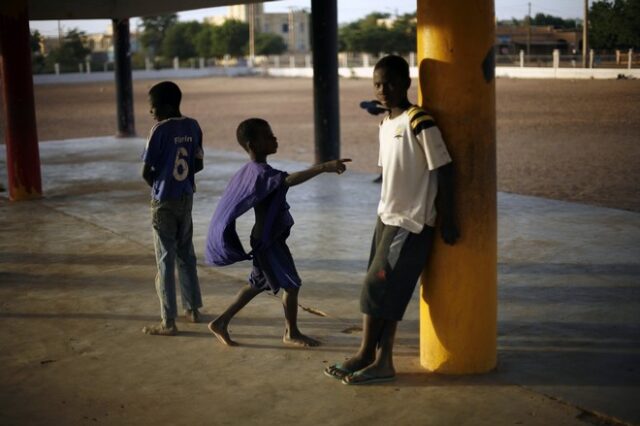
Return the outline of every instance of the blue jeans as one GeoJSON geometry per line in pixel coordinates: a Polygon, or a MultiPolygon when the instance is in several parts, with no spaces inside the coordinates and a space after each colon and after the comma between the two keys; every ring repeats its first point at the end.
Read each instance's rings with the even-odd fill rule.
{"type": "Polygon", "coordinates": [[[181,291],[182,305],[184,309],[196,309],[202,306],[201,295],[196,266],[196,258],[192,240],[193,227],[192,222],[192,194],[175,200],[151,200],[152,221],[157,268],[155,284],[161,307],[161,316],[163,321],[176,319],[177,313],[175,271],[175,264],[178,263],[178,273],[181,291]]]}

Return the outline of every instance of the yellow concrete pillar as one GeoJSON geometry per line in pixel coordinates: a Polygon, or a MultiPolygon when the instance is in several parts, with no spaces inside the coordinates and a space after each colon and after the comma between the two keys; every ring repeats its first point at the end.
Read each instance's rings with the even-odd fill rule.
{"type": "Polygon", "coordinates": [[[421,279],[420,326],[421,364],[430,371],[448,374],[464,374],[487,372],[496,366],[497,278],[497,234],[495,124],[495,92],[493,47],[495,35],[494,0],[418,0],[417,14],[418,24],[418,54],[420,82],[420,103],[435,117],[454,161],[456,171],[455,194],[458,222],[462,237],[455,246],[447,246],[437,237],[432,256],[421,279]]]}

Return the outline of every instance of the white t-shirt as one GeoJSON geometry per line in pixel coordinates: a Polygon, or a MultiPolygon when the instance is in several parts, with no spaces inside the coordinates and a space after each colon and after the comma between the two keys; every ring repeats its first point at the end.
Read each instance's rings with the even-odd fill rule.
{"type": "Polygon", "coordinates": [[[379,133],[380,147],[378,164],[382,167],[383,176],[380,201],[378,207],[378,215],[384,224],[401,227],[413,233],[420,233],[425,225],[434,226],[436,217],[435,200],[438,186],[436,169],[452,161],[433,118],[420,107],[412,106],[394,119],[386,117],[380,125],[379,133]]]}

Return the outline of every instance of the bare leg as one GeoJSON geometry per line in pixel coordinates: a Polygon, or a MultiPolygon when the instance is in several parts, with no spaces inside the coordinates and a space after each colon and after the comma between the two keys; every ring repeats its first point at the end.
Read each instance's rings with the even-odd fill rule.
{"type": "Polygon", "coordinates": [[[358,374],[347,376],[343,380],[349,383],[356,383],[369,380],[373,378],[387,378],[395,376],[395,369],[393,363],[393,350],[395,335],[397,328],[397,321],[387,320],[383,320],[384,324],[382,330],[374,361],[367,366],[358,370],[358,374]]]}
{"type": "Polygon", "coordinates": [[[363,316],[363,333],[360,347],[358,351],[355,355],[344,362],[332,365],[326,368],[326,373],[336,378],[341,378],[347,374],[353,372],[363,369],[375,361],[376,357],[376,351],[378,347],[386,320],[381,319],[365,314],[363,316]]]}
{"type": "Polygon", "coordinates": [[[293,289],[284,289],[283,300],[285,319],[285,332],[283,338],[283,343],[307,347],[319,346],[320,342],[301,333],[297,325],[298,303],[298,298],[299,288],[293,289]]]}
{"type": "Polygon", "coordinates": [[[245,285],[236,296],[236,298],[226,310],[208,325],[209,329],[221,343],[230,346],[235,346],[238,344],[230,338],[228,331],[228,325],[231,319],[245,306],[263,290],[253,288],[249,285],[245,285]]]}

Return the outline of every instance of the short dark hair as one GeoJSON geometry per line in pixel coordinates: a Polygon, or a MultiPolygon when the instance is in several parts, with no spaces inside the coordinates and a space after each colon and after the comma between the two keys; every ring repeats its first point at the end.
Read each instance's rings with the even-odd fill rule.
{"type": "Polygon", "coordinates": [[[153,85],[149,91],[149,96],[156,105],[169,105],[179,109],[182,95],[181,91],[176,83],[169,81],[164,81],[153,85]]]}
{"type": "Polygon", "coordinates": [[[265,120],[260,118],[250,118],[241,122],[238,126],[236,132],[236,137],[239,144],[245,148],[247,143],[252,140],[256,138],[257,132],[258,129],[265,126],[269,127],[269,123],[265,120]]]}
{"type": "Polygon", "coordinates": [[[392,72],[399,77],[410,81],[410,76],[409,65],[405,59],[400,56],[396,55],[389,55],[380,59],[376,64],[374,68],[374,71],[378,69],[384,69],[392,72]]]}

